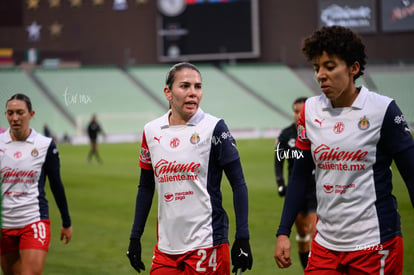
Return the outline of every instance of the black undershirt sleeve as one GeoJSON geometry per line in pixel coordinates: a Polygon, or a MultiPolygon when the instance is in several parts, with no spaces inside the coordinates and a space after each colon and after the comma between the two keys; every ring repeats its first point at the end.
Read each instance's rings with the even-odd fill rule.
{"type": "Polygon", "coordinates": [[[138,192],[136,198],[136,203],[135,210],[134,221],[131,232],[130,238],[141,238],[142,234],[143,234],[145,225],[150,211],[155,190],[155,183],[154,174],[153,170],[145,169],[141,169],[140,179],[138,188],[138,192]]]}
{"type": "Polygon", "coordinates": [[[306,184],[313,184],[315,183],[309,180],[309,175],[311,174],[314,167],[312,158],[310,150],[303,150],[303,158],[295,159],[293,166],[292,173],[289,179],[287,191],[280,223],[276,235],[285,235],[289,236],[291,232],[291,228],[296,218],[302,204],[305,198],[306,184]]]}

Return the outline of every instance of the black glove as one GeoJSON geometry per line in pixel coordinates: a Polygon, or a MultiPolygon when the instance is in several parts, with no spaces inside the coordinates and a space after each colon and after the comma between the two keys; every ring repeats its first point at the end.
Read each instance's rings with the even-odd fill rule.
{"type": "Polygon", "coordinates": [[[253,261],[249,240],[245,239],[236,239],[233,244],[231,251],[231,258],[233,267],[232,272],[233,273],[237,272],[237,270],[241,268],[243,272],[247,269],[251,270],[253,261]]]}
{"type": "Polygon", "coordinates": [[[279,181],[277,182],[278,188],[278,192],[280,197],[284,197],[284,196],[286,192],[286,184],[285,186],[284,181],[279,181]]]}
{"type": "Polygon", "coordinates": [[[126,254],[130,261],[131,266],[139,273],[142,271],[145,271],[145,266],[141,259],[141,246],[140,239],[138,238],[131,238],[130,241],[127,253],[126,254]]]}

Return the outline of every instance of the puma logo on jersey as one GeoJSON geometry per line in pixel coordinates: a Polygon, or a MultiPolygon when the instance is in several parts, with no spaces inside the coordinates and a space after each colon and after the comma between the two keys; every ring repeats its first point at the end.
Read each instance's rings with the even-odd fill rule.
{"type": "Polygon", "coordinates": [[[320,120],[318,119],[313,120],[316,122],[320,125],[321,128],[322,125],[322,121],[323,123],[324,119],[320,120]]]}
{"type": "Polygon", "coordinates": [[[154,141],[155,140],[159,143],[160,143],[161,135],[158,139],[158,137],[154,137],[154,141]]]}

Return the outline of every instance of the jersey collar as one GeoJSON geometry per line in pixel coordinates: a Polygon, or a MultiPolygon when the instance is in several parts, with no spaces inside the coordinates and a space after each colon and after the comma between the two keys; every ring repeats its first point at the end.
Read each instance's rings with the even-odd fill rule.
{"type": "Polygon", "coordinates": [[[368,93],[368,89],[364,86],[360,86],[360,91],[357,97],[354,101],[352,105],[353,108],[358,109],[363,109],[363,105],[364,106],[367,99],[368,93]]]}
{"type": "MultiPolygon", "coordinates": [[[[27,139],[24,142],[32,143],[33,145],[35,138],[35,137],[37,134],[37,132],[33,129],[31,129],[31,132],[27,139]]],[[[4,141],[5,143],[9,143],[13,142],[13,141],[10,134],[10,128],[8,128],[4,134],[3,137],[4,137],[4,141]]]]}
{"type": "MultiPolygon", "coordinates": [[[[198,109],[196,112],[190,119],[186,124],[188,126],[194,126],[198,124],[204,117],[205,115],[204,111],[200,108],[198,108],[198,109]]],[[[171,113],[171,110],[169,110],[163,117],[162,122],[161,129],[169,128],[170,127],[169,122],[169,117],[171,113]]]]}
{"type": "Polygon", "coordinates": [[[197,112],[193,115],[187,123],[188,126],[194,126],[196,125],[204,118],[205,114],[201,108],[198,108],[197,112]]]}
{"type": "MultiPolygon", "coordinates": [[[[368,89],[364,86],[362,84],[360,87],[360,91],[358,95],[351,106],[351,108],[356,109],[362,109],[366,101],[368,93],[368,89]]],[[[322,108],[325,110],[329,109],[333,109],[333,107],[331,102],[323,93],[321,96],[322,105],[324,106],[322,108]]]]}

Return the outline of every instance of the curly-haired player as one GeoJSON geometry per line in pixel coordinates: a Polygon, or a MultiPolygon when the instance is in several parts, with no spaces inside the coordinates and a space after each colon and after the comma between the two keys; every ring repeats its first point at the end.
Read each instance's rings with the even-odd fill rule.
{"type": "Polygon", "coordinates": [[[365,47],[360,37],[348,28],[335,26],[321,28],[304,40],[303,52],[307,59],[313,63],[316,78],[322,91],[322,95],[308,98],[301,113],[298,128],[297,147],[303,150],[304,157],[295,161],[286,196],[284,208],[278,231],[274,257],[278,266],[284,268],[291,265],[289,234],[304,196],[306,178],[315,163],[315,172],[318,222],[309,260],[304,274],[401,274],[403,263],[403,248],[401,228],[396,199],[392,194],[392,175],[390,167],[393,159],[407,186],[411,200],[414,206],[414,143],[411,133],[402,113],[394,100],[370,91],[365,86],[355,87],[355,80],[362,75],[366,61],[365,47]]]}

